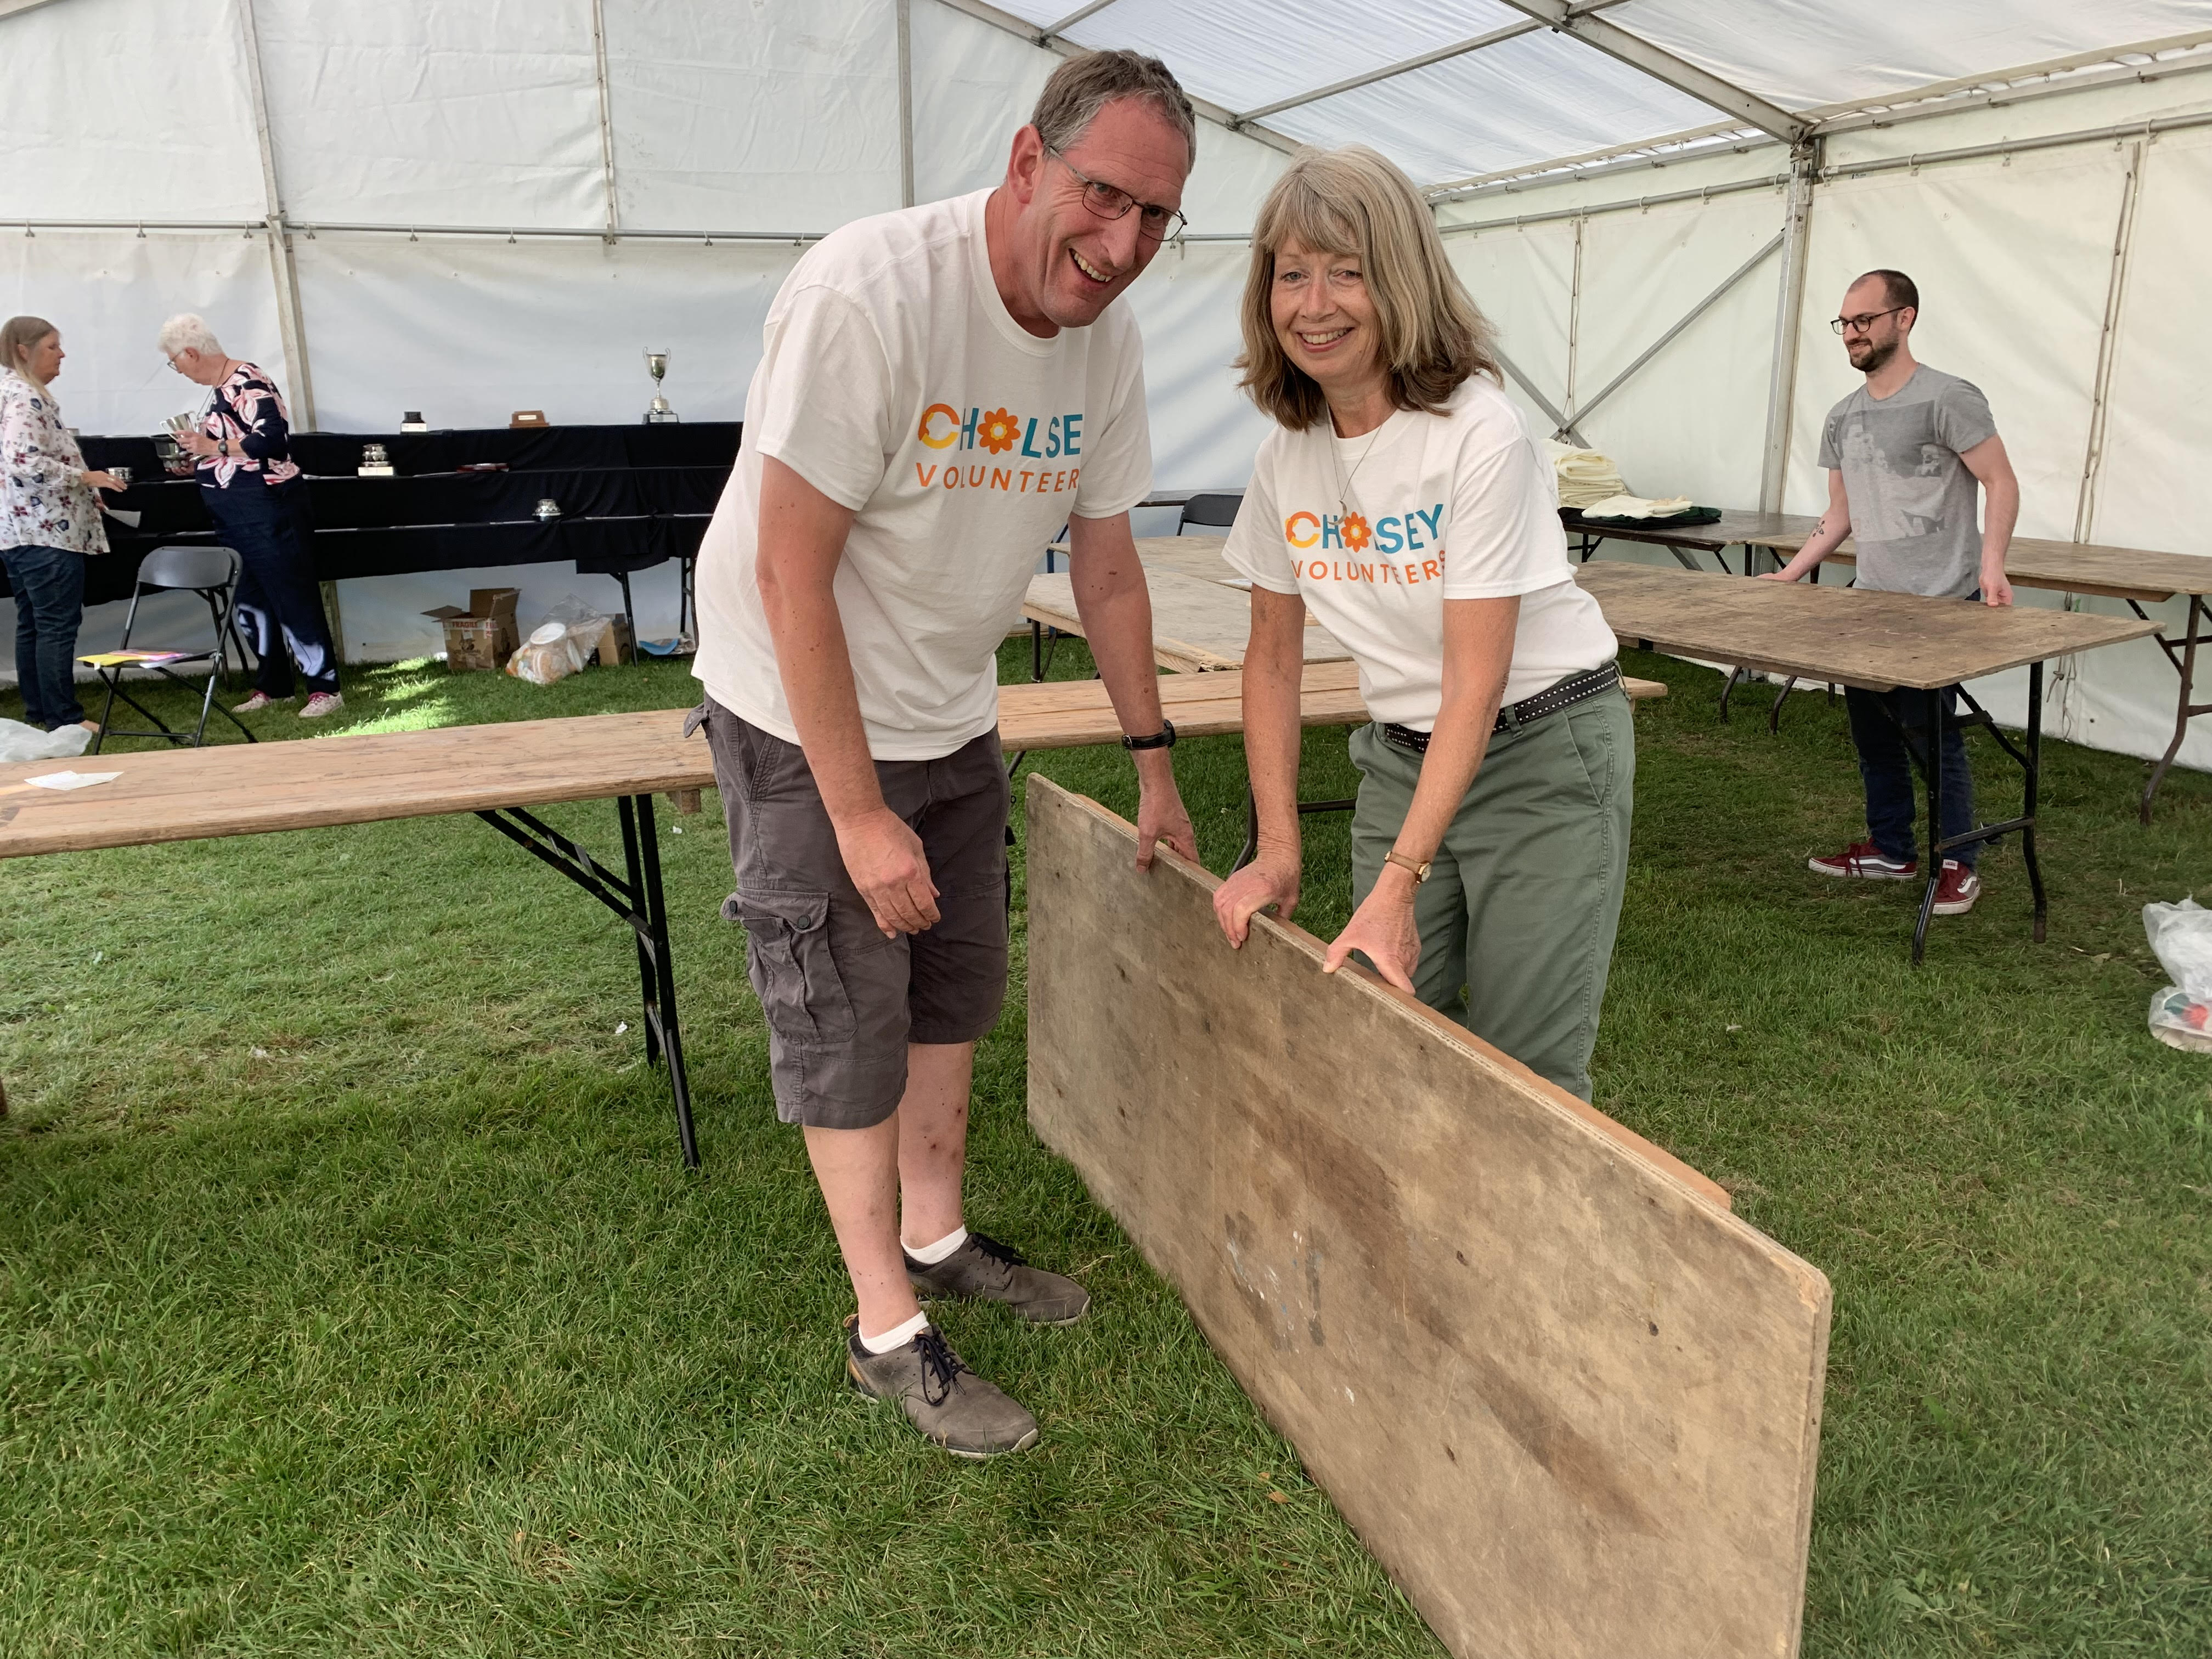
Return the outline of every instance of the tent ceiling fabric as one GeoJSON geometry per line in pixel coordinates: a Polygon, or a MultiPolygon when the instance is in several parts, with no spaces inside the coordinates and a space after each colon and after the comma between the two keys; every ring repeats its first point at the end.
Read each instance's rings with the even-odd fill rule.
{"type": "MultiPolygon", "coordinates": [[[[1620,0],[1577,8],[1754,96],[1792,112],[1883,100],[1966,76],[2212,27],[2212,0],[1885,0],[1850,7],[1828,0],[1620,0]]],[[[1577,40],[1542,27],[1443,62],[1267,115],[1267,126],[1316,145],[1365,141],[1389,155],[1424,185],[1660,138],[1714,123],[1723,112],[1577,40]]],[[[1166,60],[1193,94],[1235,112],[1254,112],[1529,19],[1524,11],[1496,0],[1412,0],[1360,9],[1352,29],[1345,9],[1327,0],[1113,0],[1060,32],[1078,46],[1140,49],[1166,60]]],[[[1065,0],[1012,0],[1006,9],[1043,32],[1076,9],[1065,0]]]]}

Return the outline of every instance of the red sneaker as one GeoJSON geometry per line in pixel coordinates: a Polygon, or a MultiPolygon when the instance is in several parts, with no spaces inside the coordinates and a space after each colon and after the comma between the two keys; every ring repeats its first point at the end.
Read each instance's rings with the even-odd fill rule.
{"type": "Polygon", "coordinates": [[[1917,860],[1896,860],[1881,854],[1869,839],[1853,843],[1839,854],[1808,860],[1808,867],[1812,872],[1832,877],[1896,880],[1913,880],[1917,873],[1917,860]]]}
{"type": "Polygon", "coordinates": [[[1951,915],[1963,914],[1972,909],[1980,895],[1981,886],[1977,872],[1948,858],[1943,862],[1932,913],[1936,915],[1951,915]]]}

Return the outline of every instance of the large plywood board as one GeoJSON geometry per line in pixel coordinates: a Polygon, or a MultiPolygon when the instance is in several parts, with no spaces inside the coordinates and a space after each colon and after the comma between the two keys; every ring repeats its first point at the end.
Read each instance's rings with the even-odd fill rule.
{"type": "Polygon", "coordinates": [[[1683,1164],[1358,969],[1324,976],[1318,940],[1262,916],[1241,952],[1222,941],[1210,907],[1214,879],[1169,855],[1139,875],[1127,823],[1036,776],[1028,782],[1030,1118],[1182,1295],[1216,1350],[1454,1654],[1497,1659],[1674,1659],[1793,1655],[1797,1649],[1830,1307],[1825,1276],[1729,1212],[1725,1193],[1683,1164]]]}

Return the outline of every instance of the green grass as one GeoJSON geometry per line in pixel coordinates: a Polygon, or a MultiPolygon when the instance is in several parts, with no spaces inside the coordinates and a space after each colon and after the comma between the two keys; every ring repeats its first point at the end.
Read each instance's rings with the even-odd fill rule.
{"type": "MultiPolygon", "coordinates": [[[[1174,1297],[1025,1127],[1020,987],[979,1062],[970,1216],[1094,1286],[1097,1312],[1071,1332],[1030,1333],[988,1307],[947,1313],[955,1342],[1046,1421],[1035,1452],[982,1469],[946,1461],[840,1387],[836,1330],[849,1297],[795,1136],[775,1125],[739,934],[714,916],[730,874],[714,798],[664,842],[686,1034],[708,1168],[682,1172],[663,1082],[641,1061],[633,956],[605,914],[471,819],[431,820],[0,864],[0,1655],[1409,1654],[1441,1651],[1216,1362],[1174,1297]]],[[[2212,884],[2212,779],[2174,775],[2149,832],[2133,822],[2138,763],[2051,744],[2044,848],[2054,905],[2050,943],[2032,945],[2017,848],[1984,863],[1990,894],[1971,916],[1937,923],[1925,968],[1909,967],[1910,894],[1818,882],[1801,861],[1854,830],[1857,787],[1839,710],[1797,696],[1777,739],[1748,714],[1719,726],[1707,672],[1638,658],[1676,695],[1641,711],[1637,848],[1596,1073],[1599,1105],[1728,1184],[1744,1215],[1831,1274],[1837,1305],[1804,1646],[1811,1655],[2202,1655],[2212,1648],[2212,1066],[2151,1042],[2140,903],[2212,884]]],[[[547,689],[421,664],[351,672],[336,732],[690,704],[683,665],[588,672],[547,689]]],[[[1224,868],[1243,836],[1241,746],[1213,738],[1177,750],[1207,862],[1224,868]]],[[[1311,820],[1306,924],[1328,933],[1347,908],[1344,821],[1311,820]]],[[[1119,752],[1081,750],[1028,763],[1127,812],[1134,792],[1119,752]]],[[[1341,733],[1310,738],[1308,793],[1349,793],[1341,733]]],[[[615,841],[605,805],[550,813],[599,847],[615,841]]],[[[315,732],[282,711],[254,719],[265,738],[315,732]]],[[[1080,645],[1063,644],[1054,677],[1090,672],[1080,645]]]]}

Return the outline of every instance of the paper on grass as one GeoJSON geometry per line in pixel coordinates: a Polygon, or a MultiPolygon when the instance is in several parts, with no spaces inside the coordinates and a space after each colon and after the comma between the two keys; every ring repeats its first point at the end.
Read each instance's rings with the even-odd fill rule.
{"type": "Polygon", "coordinates": [[[118,772],[96,773],[82,773],[73,770],[64,771],[33,777],[26,781],[30,784],[54,790],[72,790],[112,781],[122,775],[118,772]]]}

